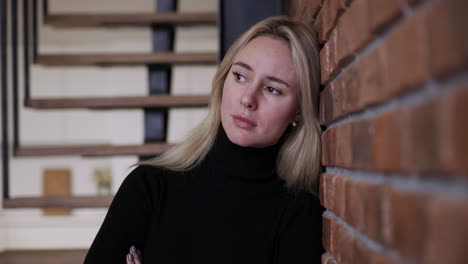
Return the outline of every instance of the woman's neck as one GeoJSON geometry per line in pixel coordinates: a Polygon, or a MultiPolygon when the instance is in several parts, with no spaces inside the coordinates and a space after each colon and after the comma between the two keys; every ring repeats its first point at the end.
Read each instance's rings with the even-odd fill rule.
{"type": "Polygon", "coordinates": [[[278,153],[280,147],[279,144],[263,148],[243,147],[235,144],[230,141],[222,125],[221,124],[215,141],[206,159],[207,165],[213,169],[212,172],[216,174],[222,174],[232,179],[237,179],[243,181],[261,182],[275,180],[277,179],[276,168],[276,164],[278,153]]]}

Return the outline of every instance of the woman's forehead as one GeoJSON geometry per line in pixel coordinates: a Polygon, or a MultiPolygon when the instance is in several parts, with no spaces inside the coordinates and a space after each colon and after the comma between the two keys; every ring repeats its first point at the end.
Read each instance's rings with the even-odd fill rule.
{"type": "Polygon", "coordinates": [[[295,83],[296,79],[296,75],[289,45],[286,41],[280,38],[271,36],[260,36],[253,39],[240,49],[234,57],[232,64],[240,66],[245,65],[252,71],[258,73],[272,75],[282,79],[286,79],[290,83],[295,83]]]}

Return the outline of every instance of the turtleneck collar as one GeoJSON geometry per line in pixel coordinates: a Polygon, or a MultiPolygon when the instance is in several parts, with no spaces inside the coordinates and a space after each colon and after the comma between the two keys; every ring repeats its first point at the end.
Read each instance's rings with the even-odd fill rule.
{"type": "Polygon", "coordinates": [[[212,172],[219,176],[223,175],[232,180],[238,180],[252,182],[262,182],[274,180],[277,180],[276,167],[276,163],[280,144],[276,144],[265,148],[243,147],[233,143],[229,139],[222,125],[220,125],[216,139],[208,155],[206,160],[212,172]]]}

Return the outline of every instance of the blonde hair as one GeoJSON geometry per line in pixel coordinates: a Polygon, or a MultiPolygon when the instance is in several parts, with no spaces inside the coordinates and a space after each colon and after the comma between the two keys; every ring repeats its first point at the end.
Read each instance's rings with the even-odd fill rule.
{"type": "Polygon", "coordinates": [[[170,170],[177,171],[189,170],[202,162],[213,145],[220,125],[220,112],[223,84],[230,69],[234,58],[238,51],[253,39],[259,36],[270,36],[284,39],[289,45],[298,80],[300,119],[296,127],[292,128],[285,136],[284,142],[278,154],[277,169],[278,176],[284,180],[291,189],[304,190],[317,194],[317,182],[320,166],[320,129],[317,119],[319,87],[319,55],[316,34],[311,28],[300,22],[296,22],[285,16],[277,16],[268,18],[256,24],[235,41],[226,54],[213,78],[211,98],[208,115],[199,126],[194,129],[192,135],[163,154],[152,160],[138,163],[164,167],[170,170]]]}

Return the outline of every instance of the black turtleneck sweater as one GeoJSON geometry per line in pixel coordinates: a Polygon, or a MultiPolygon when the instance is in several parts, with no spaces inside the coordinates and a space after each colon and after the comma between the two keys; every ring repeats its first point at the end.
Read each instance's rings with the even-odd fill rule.
{"type": "Polygon", "coordinates": [[[291,191],[284,186],[284,182],[277,177],[275,171],[278,146],[263,148],[245,148],[231,143],[221,127],[214,145],[200,166],[185,172],[174,172],[151,166],[139,166],[129,174],[120,187],[110,207],[106,217],[87,255],[85,263],[126,263],[126,256],[131,245],[135,245],[142,252],[144,264],[193,263],[306,263],[310,264],[319,263],[323,250],[321,240],[321,217],[323,210],[317,198],[311,194],[291,191]]]}

